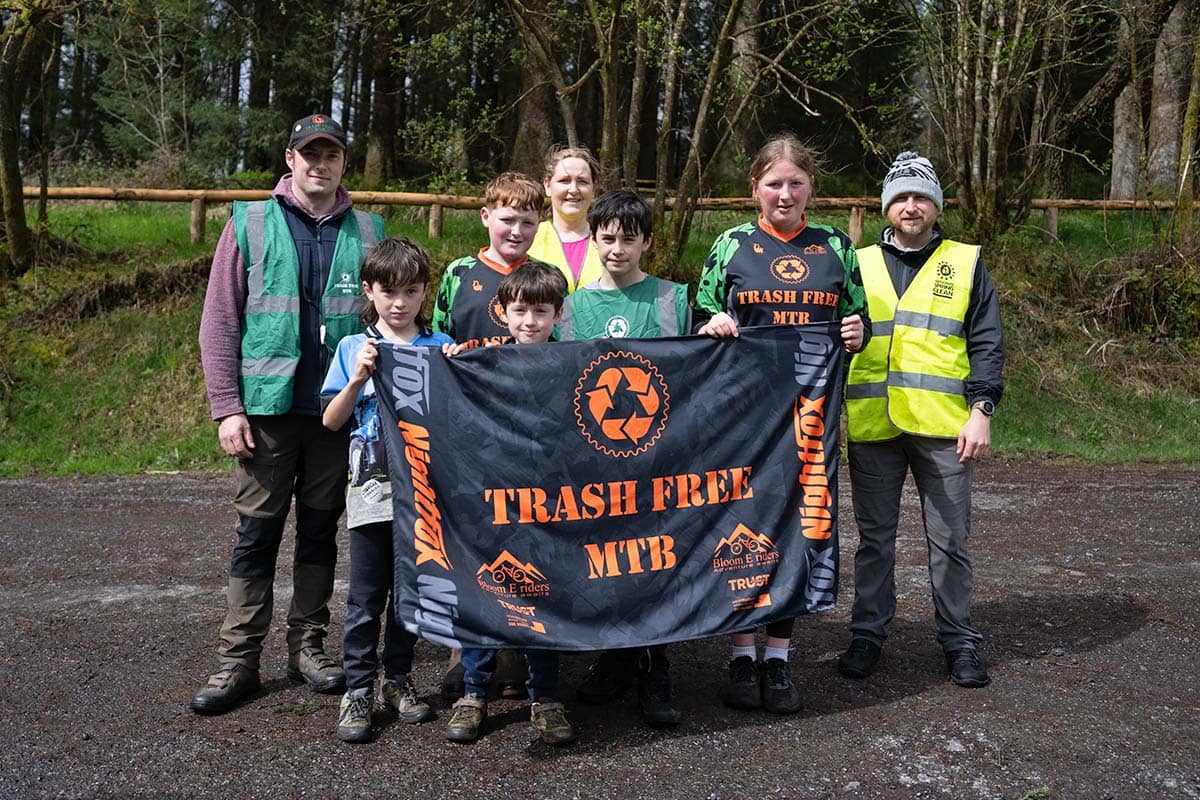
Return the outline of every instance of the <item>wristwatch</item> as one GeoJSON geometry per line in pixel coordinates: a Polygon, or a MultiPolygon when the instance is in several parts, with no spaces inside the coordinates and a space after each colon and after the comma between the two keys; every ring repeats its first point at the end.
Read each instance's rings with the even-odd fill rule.
{"type": "Polygon", "coordinates": [[[992,401],[985,399],[976,401],[972,406],[972,409],[979,409],[985,416],[989,417],[993,416],[995,409],[995,405],[992,401]]]}

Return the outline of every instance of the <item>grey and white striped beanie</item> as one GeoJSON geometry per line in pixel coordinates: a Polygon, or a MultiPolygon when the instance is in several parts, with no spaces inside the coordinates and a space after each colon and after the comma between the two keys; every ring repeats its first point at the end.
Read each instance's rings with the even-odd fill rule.
{"type": "Polygon", "coordinates": [[[891,166],[883,182],[882,189],[882,211],[886,214],[888,207],[898,196],[909,193],[914,193],[930,198],[941,212],[943,208],[943,192],[937,175],[930,161],[913,151],[905,151],[898,155],[891,166]]]}

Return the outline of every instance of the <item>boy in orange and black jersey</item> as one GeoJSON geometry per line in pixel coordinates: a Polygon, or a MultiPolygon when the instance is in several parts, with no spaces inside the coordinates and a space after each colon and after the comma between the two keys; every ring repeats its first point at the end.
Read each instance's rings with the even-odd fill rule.
{"type": "Polygon", "coordinates": [[[449,335],[466,349],[511,341],[497,295],[500,281],[528,259],[527,254],[536,232],[545,200],[545,191],[541,185],[521,173],[505,172],[493,179],[485,188],[485,205],[481,210],[481,222],[488,232],[489,244],[476,255],[456,259],[445,269],[437,294],[432,321],[432,330],[449,335]]]}

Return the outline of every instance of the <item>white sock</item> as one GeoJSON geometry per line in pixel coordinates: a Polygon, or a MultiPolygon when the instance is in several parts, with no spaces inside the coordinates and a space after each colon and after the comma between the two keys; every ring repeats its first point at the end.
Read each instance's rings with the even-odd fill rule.
{"type": "Polygon", "coordinates": [[[749,645],[747,646],[733,646],[731,659],[735,659],[746,655],[754,660],[756,656],[756,649],[754,645],[749,645]]]}
{"type": "Polygon", "coordinates": [[[766,646],[764,653],[764,661],[771,659],[778,659],[788,662],[788,649],[776,647],[766,646]]]}

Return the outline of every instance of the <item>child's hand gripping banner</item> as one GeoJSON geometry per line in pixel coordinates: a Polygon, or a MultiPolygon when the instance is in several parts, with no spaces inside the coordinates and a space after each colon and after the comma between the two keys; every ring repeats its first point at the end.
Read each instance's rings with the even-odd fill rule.
{"type": "Polygon", "coordinates": [[[838,574],[837,473],[843,354],[836,324],[820,326],[745,328],[737,338],[612,339],[475,349],[449,360],[436,349],[382,346],[375,378],[393,488],[396,614],[410,630],[445,646],[595,650],[672,642],[746,630],[766,622],[834,607],[838,574]]]}

